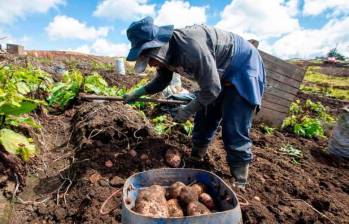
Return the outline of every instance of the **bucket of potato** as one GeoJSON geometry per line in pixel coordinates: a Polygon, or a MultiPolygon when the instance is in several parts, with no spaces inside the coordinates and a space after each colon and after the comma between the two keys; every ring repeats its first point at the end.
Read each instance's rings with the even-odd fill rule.
{"type": "Polygon", "coordinates": [[[240,206],[236,196],[232,189],[218,176],[210,172],[204,170],[187,168],[161,168],[137,173],[128,178],[125,183],[123,189],[122,223],[127,224],[153,224],[166,223],[173,224],[186,223],[190,224],[195,223],[205,224],[230,223],[228,224],[242,223],[242,218],[240,206]]]}

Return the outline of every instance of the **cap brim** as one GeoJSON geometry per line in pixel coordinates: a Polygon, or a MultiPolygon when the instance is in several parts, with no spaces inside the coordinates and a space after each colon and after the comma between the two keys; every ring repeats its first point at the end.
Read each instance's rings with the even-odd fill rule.
{"type": "Polygon", "coordinates": [[[139,57],[136,61],[134,69],[136,74],[140,74],[144,72],[147,66],[149,61],[149,57],[139,57]]]}
{"type": "Polygon", "coordinates": [[[143,51],[147,49],[160,47],[166,44],[171,38],[173,33],[174,28],[171,24],[170,26],[160,26],[156,37],[154,40],[144,43],[142,46],[138,47],[131,48],[129,53],[126,59],[128,61],[136,61],[139,57],[142,52],[143,51]]]}

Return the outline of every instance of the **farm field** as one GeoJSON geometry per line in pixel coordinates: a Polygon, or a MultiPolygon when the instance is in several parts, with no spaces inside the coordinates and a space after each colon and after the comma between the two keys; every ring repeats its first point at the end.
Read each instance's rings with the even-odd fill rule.
{"type": "MultiPolygon", "coordinates": [[[[126,76],[116,74],[113,58],[82,55],[49,54],[41,57],[27,56],[14,57],[3,53],[0,57],[0,103],[1,122],[0,139],[0,223],[119,223],[121,219],[121,195],[117,194],[100,210],[106,199],[121,188],[126,178],[134,173],[155,168],[171,167],[165,157],[167,150],[177,150],[181,155],[182,161],[181,166],[204,169],[215,173],[232,186],[232,180],[219,133],[210,148],[205,163],[194,163],[185,159],[190,156],[192,122],[181,124],[174,123],[171,117],[162,106],[152,103],[135,103],[128,106],[121,102],[89,101],[78,100],[78,94],[82,92],[101,95],[119,96],[144,83],[152,77],[154,71],[148,70],[146,76],[136,76],[128,64],[126,76]]],[[[328,138],[343,106],[349,103],[349,67],[346,75],[336,76],[321,73],[318,67],[309,67],[296,101],[291,105],[289,114],[282,126],[274,128],[262,123],[254,123],[251,134],[255,158],[252,164],[248,186],[244,191],[235,189],[241,202],[244,223],[349,223],[349,165],[347,160],[334,157],[327,153],[328,138]]],[[[183,79],[183,87],[194,91],[196,85],[183,79]]]]}

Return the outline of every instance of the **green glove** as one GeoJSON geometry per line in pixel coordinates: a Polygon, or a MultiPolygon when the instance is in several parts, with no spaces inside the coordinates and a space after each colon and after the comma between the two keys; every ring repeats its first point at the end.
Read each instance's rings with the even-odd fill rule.
{"type": "Polygon", "coordinates": [[[130,93],[126,94],[123,95],[123,98],[126,103],[131,103],[140,97],[147,94],[146,90],[145,90],[144,86],[143,86],[139,88],[130,93]]]}

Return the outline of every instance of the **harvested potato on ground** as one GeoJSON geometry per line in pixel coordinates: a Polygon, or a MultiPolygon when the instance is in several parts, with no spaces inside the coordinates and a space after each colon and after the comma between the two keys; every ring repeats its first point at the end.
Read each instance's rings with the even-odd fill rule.
{"type": "Polygon", "coordinates": [[[171,198],[175,199],[179,197],[180,193],[182,188],[186,186],[184,183],[180,182],[176,182],[170,186],[169,191],[169,198],[171,198]]]}
{"type": "Polygon", "coordinates": [[[204,204],[207,208],[211,210],[212,209],[215,207],[214,201],[210,195],[206,193],[201,193],[199,196],[199,201],[204,204]]]}
{"type": "Polygon", "coordinates": [[[196,183],[190,186],[195,190],[196,190],[197,194],[200,195],[200,194],[205,192],[206,188],[206,186],[204,184],[200,183],[196,183]]]}
{"type": "Polygon", "coordinates": [[[169,213],[170,218],[171,217],[182,217],[184,216],[182,208],[181,208],[177,199],[169,199],[171,200],[167,201],[169,213]]]}
{"type": "Polygon", "coordinates": [[[174,149],[168,149],[166,152],[165,157],[166,163],[170,166],[174,168],[176,168],[180,167],[181,163],[181,155],[178,150],[174,149]]]}
{"type": "Polygon", "coordinates": [[[156,217],[158,218],[162,217],[163,218],[168,218],[169,214],[167,202],[165,196],[165,192],[166,192],[164,188],[158,185],[152,185],[150,187],[140,191],[136,200],[135,204],[134,211],[146,216],[156,217]]]}
{"type": "Polygon", "coordinates": [[[198,201],[198,195],[196,191],[197,190],[195,190],[189,186],[186,186],[182,187],[179,198],[180,198],[181,202],[186,203],[184,204],[189,204],[189,203],[194,201],[198,201]]]}
{"type": "Polygon", "coordinates": [[[209,209],[203,204],[197,201],[192,201],[194,202],[190,202],[187,207],[187,215],[190,216],[195,216],[209,214],[211,213],[209,209]]]}

